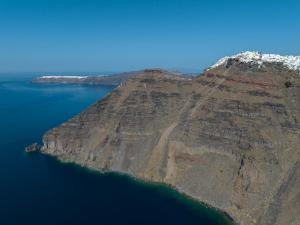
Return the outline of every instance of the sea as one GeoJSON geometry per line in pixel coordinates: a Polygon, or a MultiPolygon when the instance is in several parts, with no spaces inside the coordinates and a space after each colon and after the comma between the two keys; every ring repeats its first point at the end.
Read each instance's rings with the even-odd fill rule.
{"type": "Polygon", "coordinates": [[[111,173],[101,173],[83,168],[77,165],[62,163],[50,156],[44,155],[38,152],[28,154],[23,151],[25,147],[34,142],[41,142],[42,135],[49,129],[56,126],[77,114],[93,103],[110,93],[116,87],[110,86],[97,86],[62,84],[34,84],[29,81],[39,73],[1,73],[0,78],[0,225],[228,225],[233,224],[224,214],[213,208],[208,207],[187,197],[164,185],[147,183],[121,174],[111,173]]]}

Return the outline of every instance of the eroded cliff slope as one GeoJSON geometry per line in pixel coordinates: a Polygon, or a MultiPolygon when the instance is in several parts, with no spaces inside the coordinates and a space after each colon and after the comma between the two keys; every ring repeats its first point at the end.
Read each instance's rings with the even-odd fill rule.
{"type": "Polygon", "coordinates": [[[236,222],[242,225],[300,225],[300,80],[299,71],[290,69],[281,63],[266,62],[260,63],[246,62],[236,58],[230,58],[208,70],[201,76],[191,79],[167,75],[162,72],[151,70],[125,82],[105,98],[99,101],[75,117],[46,133],[43,138],[44,144],[42,151],[58,157],[60,160],[74,162],[91,168],[127,173],[139,178],[166,183],[194,198],[225,211],[233,217],[236,222]]]}

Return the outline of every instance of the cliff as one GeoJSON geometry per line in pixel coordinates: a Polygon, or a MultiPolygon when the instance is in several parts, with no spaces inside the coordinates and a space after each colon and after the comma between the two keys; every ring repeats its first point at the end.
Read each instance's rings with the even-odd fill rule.
{"type": "Polygon", "coordinates": [[[105,98],[99,101],[75,117],[46,133],[43,138],[44,145],[42,151],[52,155],[63,161],[73,162],[95,169],[122,172],[143,179],[170,184],[183,193],[226,212],[240,225],[296,225],[300,224],[300,95],[300,80],[299,71],[289,68],[281,62],[269,62],[245,61],[236,56],[227,59],[205,71],[203,75],[192,79],[186,79],[155,71],[146,71],[142,74],[126,81],[105,98]]]}

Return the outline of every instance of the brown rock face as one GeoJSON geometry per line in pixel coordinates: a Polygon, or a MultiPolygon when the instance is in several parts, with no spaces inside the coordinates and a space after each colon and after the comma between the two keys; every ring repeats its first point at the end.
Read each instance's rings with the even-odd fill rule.
{"type": "Polygon", "coordinates": [[[74,162],[94,169],[116,171],[129,174],[139,178],[170,184],[186,194],[226,212],[240,225],[300,225],[300,75],[276,65],[267,64],[258,68],[232,61],[230,65],[223,65],[205,72],[203,75],[191,80],[154,71],[146,71],[141,75],[127,81],[106,97],[73,118],[45,134],[43,151],[57,157],[61,160],[74,162]],[[292,84],[287,87],[284,83],[288,81],[292,84]]]}

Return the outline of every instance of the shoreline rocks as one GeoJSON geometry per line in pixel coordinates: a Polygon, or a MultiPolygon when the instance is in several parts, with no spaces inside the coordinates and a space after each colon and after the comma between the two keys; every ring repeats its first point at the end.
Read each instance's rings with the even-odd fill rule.
{"type": "Polygon", "coordinates": [[[42,146],[43,145],[39,145],[38,143],[34,143],[30,145],[26,147],[25,146],[25,151],[26,153],[30,153],[40,151],[40,150],[42,146]]]}

